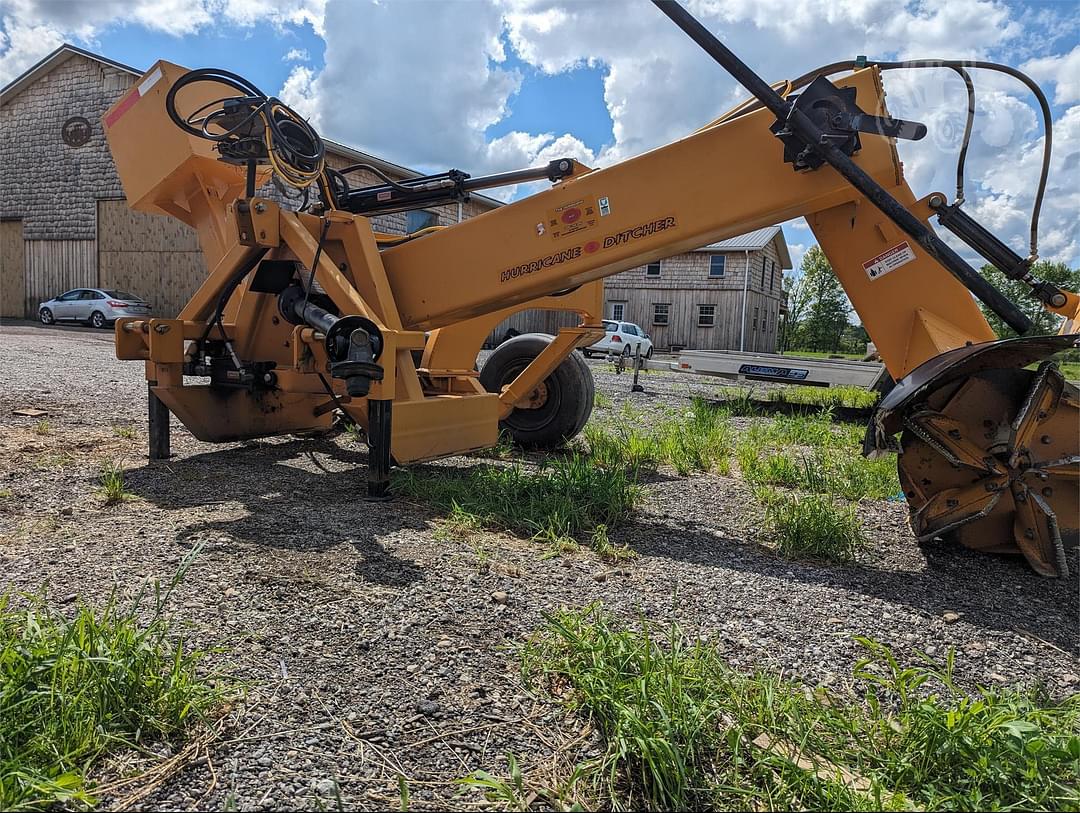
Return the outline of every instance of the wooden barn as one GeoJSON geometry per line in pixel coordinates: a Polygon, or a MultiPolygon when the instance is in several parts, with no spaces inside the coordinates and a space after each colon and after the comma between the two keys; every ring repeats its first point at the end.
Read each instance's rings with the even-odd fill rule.
{"type": "MultiPolygon", "coordinates": [[[[129,211],[100,123],[103,114],[143,72],[71,45],[65,44],[0,90],[0,165],[4,168],[0,184],[0,318],[37,318],[37,303],[76,287],[114,288],[133,292],[151,301],[156,315],[171,316],[180,311],[207,273],[194,231],[174,219],[129,211]]],[[[476,195],[467,203],[375,218],[376,229],[402,234],[431,225],[451,223],[501,205],[492,199],[476,195]]],[[[420,174],[338,143],[327,141],[328,164],[338,168],[358,162],[370,163],[397,180],[420,174]]],[[[349,177],[357,183],[376,183],[376,176],[360,170],[349,177]]]]}
{"type": "MultiPolygon", "coordinates": [[[[649,333],[657,349],[741,350],[776,353],[781,332],[780,321],[786,313],[786,296],[783,290],[783,272],[793,267],[782,227],[772,226],[616,274],[604,281],[605,318],[635,323],[649,333]]],[[[553,311],[528,310],[515,315],[497,327],[488,340],[493,344],[512,333],[540,332],[551,333],[576,321],[574,316],[553,311]]]]}

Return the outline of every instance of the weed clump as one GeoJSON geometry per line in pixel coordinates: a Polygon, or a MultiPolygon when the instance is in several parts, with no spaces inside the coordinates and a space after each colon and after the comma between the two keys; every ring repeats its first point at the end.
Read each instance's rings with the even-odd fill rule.
{"type": "Polygon", "coordinates": [[[765,508],[765,523],[772,541],[783,555],[791,557],[808,557],[846,563],[854,560],[858,551],[868,544],[856,514],[857,505],[819,494],[791,494],[764,488],[757,491],[756,496],[765,508]]]}
{"type": "Polygon", "coordinates": [[[429,501],[442,508],[454,511],[459,525],[468,517],[468,522],[498,530],[506,530],[549,541],[567,538],[580,542],[591,539],[599,526],[613,527],[628,517],[641,497],[641,488],[623,467],[606,468],[581,455],[570,455],[532,469],[518,464],[509,466],[483,465],[473,467],[463,472],[443,466],[394,471],[394,488],[400,493],[429,501]]]}
{"type": "Polygon", "coordinates": [[[43,596],[32,597],[24,606],[17,606],[11,595],[0,596],[0,810],[41,809],[55,804],[90,806],[96,801],[86,786],[85,772],[106,751],[172,735],[203,716],[222,699],[223,693],[196,670],[204,653],[185,648],[182,641],[172,641],[164,610],[170,594],[195,555],[188,558],[164,592],[155,584],[148,622],[141,619],[148,594],[140,593],[128,608],[122,608],[115,593],[100,611],[80,604],[71,618],[49,608],[43,596]]]}
{"type": "Polygon", "coordinates": [[[680,626],[628,628],[597,606],[547,616],[547,623],[523,651],[523,672],[527,678],[565,701],[593,724],[603,736],[602,754],[577,770],[576,785],[605,800],[585,807],[607,806],[616,810],[653,809],[971,810],[1076,809],[1080,799],[1075,770],[1080,756],[1080,694],[1057,703],[1038,689],[963,690],[953,679],[953,654],[940,664],[927,657],[917,666],[902,666],[884,644],[857,638],[866,653],[853,670],[854,692],[845,697],[758,671],[747,675],[728,666],[716,648],[684,633],[680,626]]]}

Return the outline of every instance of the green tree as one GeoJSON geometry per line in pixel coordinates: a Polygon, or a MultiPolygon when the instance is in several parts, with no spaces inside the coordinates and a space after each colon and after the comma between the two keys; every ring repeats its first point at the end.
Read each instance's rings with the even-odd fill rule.
{"type": "Polygon", "coordinates": [[[789,347],[821,351],[835,351],[840,349],[841,339],[849,325],[848,318],[851,308],[849,301],[826,256],[816,244],[807,251],[802,260],[800,278],[792,287],[789,303],[789,318],[791,322],[789,347]],[[794,320],[792,310],[797,294],[800,301],[800,318],[794,320]]]}
{"type": "MultiPolygon", "coordinates": [[[[988,264],[983,266],[981,271],[985,278],[1001,291],[1011,300],[1032,320],[1039,334],[1051,334],[1056,332],[1062,320],[1060,316],[1047,312],[1037,300],[1030,296],[1028,287],[1022,282],[1010,279],[994,266],[988,264]]],[[[1070,269],[1065,263],[1040,260],[1034,264],[1032,271],[1035,276],[1071,291],[1080,291],[1080,269],[1070,269]]],[[[1003,338],[1013,337],[1017,335],[1004,321],[980,302],[980,307],[991,326],[998,335],[1003,338]]]]}

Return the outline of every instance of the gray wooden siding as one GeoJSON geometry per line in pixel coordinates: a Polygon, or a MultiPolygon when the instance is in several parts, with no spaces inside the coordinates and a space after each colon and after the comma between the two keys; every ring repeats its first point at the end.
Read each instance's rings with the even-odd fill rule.
{"type": "Polygon", "coordinates": [[[0,221],[0,317],[22,318],[25,310],[25,290],[24,245],[22,230],[22,222],[18,220],[0,221]]]}
{"type": "Polygon", "coordinates": [[[24,245],[25,285],[25,312],[28,317],[36,317],[38,303],[77,287],[97,287],[97,261],[96,240],[25,240],[24,245]]]}

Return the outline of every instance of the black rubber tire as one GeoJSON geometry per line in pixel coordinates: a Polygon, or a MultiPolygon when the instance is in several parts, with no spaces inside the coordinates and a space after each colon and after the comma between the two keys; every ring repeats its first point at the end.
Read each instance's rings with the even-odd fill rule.
{"type": "Polygon", "coordinates": [[[624,348],[622,355],[630,358],[633,354],[631,347],[627,344],[624,348]]]}
{"type": "Polygon", "coordinates": [[[39,319],[42,324],[47,325],[51,325],[55,324],[55,319],[52,311],[48,308],[42,308],[39,312],[39,319]]]}
{"type": "Polygon", "coordinates": [[[647,359],[651,359],[653,355],[653,352],[654,348],[650,347],[644,357],[647,359]]]}
{"type": "MultiPolygon", "coordinates": [[[[548,391],[547,401],[539,409],[516,409],[500,422],[500,428],[508,431],[518,444],[529,448],[550,449],[561,446],[580,432],[591,414],[595,397],[595,386],[591,372],[585,360],[578,353],[571,353],[544,381],[548,391]]],[[[554,337],[544,334],[521,334],[499,345],[488,358],[480,372],[479,381],[488,392],[498,393],[544,350],[554,337]]]]}
{"type": "Polygon", "coordinates": [[[91,315],[89,322],[92,327],[99,329],[107,328],[107,321],[102,313],[98,311],[94,311],[91,315]]]}

